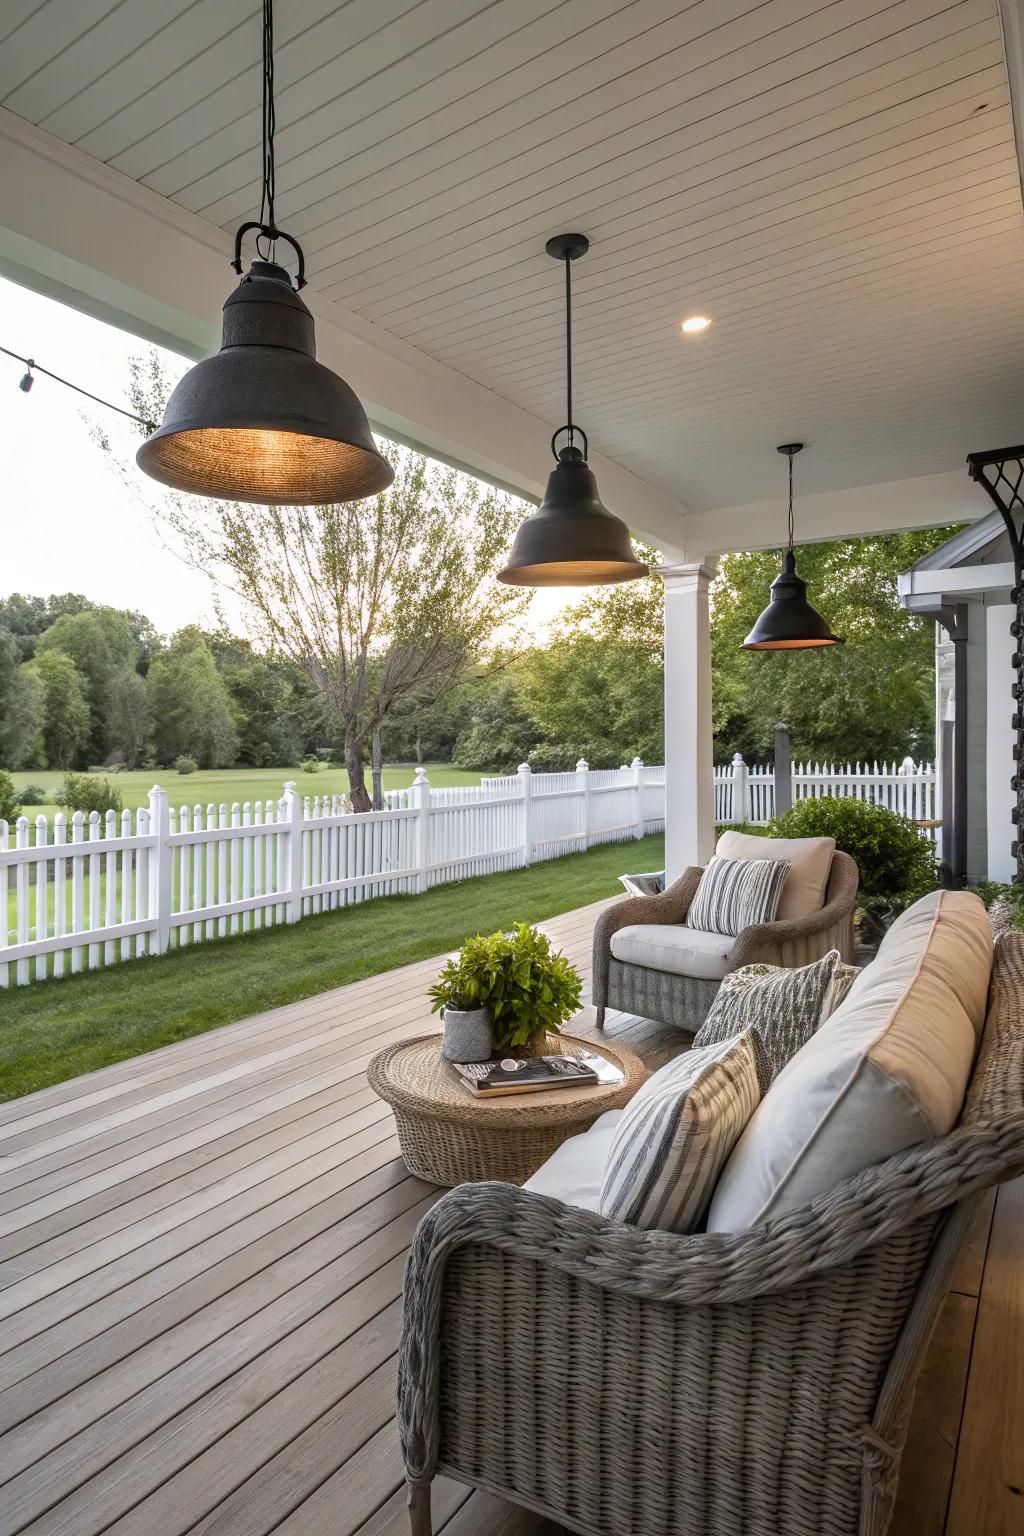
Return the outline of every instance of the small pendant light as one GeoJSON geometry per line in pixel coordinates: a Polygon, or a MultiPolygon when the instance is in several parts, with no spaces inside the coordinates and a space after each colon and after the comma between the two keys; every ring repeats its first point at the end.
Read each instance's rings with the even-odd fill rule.
{"type": "Polygon", "coordinates": [[[184,492],[251,503],[302,505],[346,502],[376,494],[393,482],[393,470],[377,449],[363,406],[347,383],[316,360],[313,316],[297,292],[305,283],[303,252],[297,242],[275,225],[275,199],[273,44],[272,0],[263,0],[263,193],[259,221],[242,224],[235,237],[234,270],[242,275],[242,237],[255,229],[259,256],[225,303],[221,351],[191,368],[169,396],[162,425],[138,449],[137,464],[154,479],[184,492]],[[278,240],[287,241],[298,258],[296,281],[275,259],[278,240]]]}
{"type": "Polygon", "coordinates": [[[817,648],[845,643],[833,634],[827,622],[806,600],[806,583],[797,575],[794,550],[793,484],[793,458],[804,447],[800,442],[779,445],[777,451],[788,457],[788,542],[780,574],[771,586],[771,599],[741,647],[748,650],[780,650],[817,648]]]}
{"type": "Polygon", "coordinates": [[[543,502],[518,530],[508,562],[497,578],[506,584],[531,587],[599,585],[629,581],[648,574],[648,567],[634,556],[628,526],[604,507],[599,498],[596,480],[587,463],[588,441],[585,432],[572,421],[571,263],[588,252],[590,242],[581,234],[566,234],[551,238],[546,245],[548,256],[565,263],[567,423],[556,431],[550,444],[557,464],[549,477],[543,502]],[[567,434],[567,444],[557,451],[555,445],[562,433],[567,434]],[[577,435],[582,441],[582,451],[576,444],[577,435]]]}

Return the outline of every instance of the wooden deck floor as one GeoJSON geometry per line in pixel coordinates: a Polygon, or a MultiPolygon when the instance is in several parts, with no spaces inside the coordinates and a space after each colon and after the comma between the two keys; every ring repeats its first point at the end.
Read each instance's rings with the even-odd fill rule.
{"type": "MultiPolygon", "coordinates": [[[[392,1412],[403,1258],[414,1226],[438,1192],[405,1173],[389,1113],[365,1085],[367,1059],[379,1045],[429,1028],[423,990],[437,969],[432,960],[307,1000],[14,1102],[0,1109],[0,1535],[257,1536],[405,1536],[401,1462],[392,1412]]],[[[991,1201],[950,1296],[919,1396],[894,1531],[902,1536],[1009,1536],[1024,1528],[1024,1189],[1018,1184],[991,1201]]],[[[556,1528],[465,1489],[436,1484],[435,1521],[447,1536],[552,1536],[556,1528]]],[[[654,1064],[677,1050],[686,1038],[636,1019],[609,1022],[654,1064]]],[[[544,925],[585,969],[596,906],[544,925]]]]}

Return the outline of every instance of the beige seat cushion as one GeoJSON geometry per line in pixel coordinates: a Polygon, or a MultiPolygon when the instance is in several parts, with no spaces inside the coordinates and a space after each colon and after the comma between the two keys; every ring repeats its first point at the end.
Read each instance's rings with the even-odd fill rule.
{"type": "Polygon", "coordinates": [[[614,1133],[623,1113],[620,1108],[601,1115],[587,1131],[564,1141],[551,1156],[524,1185],[525,1189],[548,1196],[596,1213],[600,1208],[600,1198],[607,1160],[614,1133]]]}
{"type": "Polygon", "coordinates": [[[808,916],[820,910],[824,903],[836,840],[828,837],[782,839],[765,837],[728,830],[720,837],[716,849],[716,856],[732,860],[768,859],[787,862],[790,866],[776,914],[779,920],[808,916]]]}
{"type": "Polygon", "coordinates": [[[626,963],[666,972],[704,979],[720,980],[726,973],[730,953],[737,940],[733,937],[673,924],[627,925],[613,934],[610,946],[613,958],[626,963]]]}
{"type": "Polygon", "coordinates": [[[981,900],[967,892],[938,892],[915,904],[890,931],[876,958],[855,981],[845,1001],[782,1070],[752,1118],[723,1171],[709,1210],[708,1231],[740,1231],[803,1206],[841,1181],[902,1150],[948,1133],[959,1116],[984,1015],[992,958],[991,926],[981,900]]]}

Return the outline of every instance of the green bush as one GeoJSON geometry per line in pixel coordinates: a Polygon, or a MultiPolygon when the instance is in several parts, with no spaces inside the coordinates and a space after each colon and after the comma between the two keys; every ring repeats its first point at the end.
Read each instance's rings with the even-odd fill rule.
{"type": "Polygon", "coordinates": [[[195,773],[198,769],[198,764],[194,758],[188,755],[182,754],[177,757],[174,761],[173,766],[176,772],[180,775],[187,775],[195,773]]]}
{"type": "Polygon", "coordinates": [[[5,771],[0,770],[0,819],[9,822],[15,822],[20,815],[22,802],[11,775],[5,771]]]}
{"type": "Polygon", "coordinates": [[[23,786],[19,793],[22,806],[33,806],[45,804],[49,798],[45,787],[30,783],[23,786]]]}
{"type": "Polygon", "coordinates": [[[579,1008],[583,980],[563,954],[552,952],[549,938],[527,923],[518,923],[511,932],[474,937],[466,941],[457,956],[447,962],[430,992],[434,1013],[446,1006],[461,1010],[488,1007],[494,1027],[496,1049],[525,1048],[540,1030],[557,1033],[579,1008]]]}
{"type": "Polygon", "coordinates": [[[833,836],[837,847],[855,859],[860,873],[859,904],[874,915],[900,910],[937,885],[934,844],[920,836],[913,822],[883,807],[849,797],[824,797],[802,800],[768,826],[769,835],[784,837],[833,836]]]}
{"type": "Polygon", "coordinates": [[[114,811],[120,813],[123,808],[121,793],[118,787],[105,778],[100,778],[87,774],[67,773],[61,787],[54,796],[56,804],[70,814],[79,811],[84,813],[114,811]]]}
{"type": "Polygon", "coordinates": [[[1024,886],[1004,884],[992,881],[983,881],[973,888],[988,909],[997,903],[1007,908],[1011,926],[1017,929],[1024,929],[1024,886]]]}
{"type": "Polygon", "coordinates": [[[313,757],[307,757],[301,761],[300,766],[301,771],[305,774],[315,774],[321,771],[324,766],[323,762],[319,758],[313,757]]]}

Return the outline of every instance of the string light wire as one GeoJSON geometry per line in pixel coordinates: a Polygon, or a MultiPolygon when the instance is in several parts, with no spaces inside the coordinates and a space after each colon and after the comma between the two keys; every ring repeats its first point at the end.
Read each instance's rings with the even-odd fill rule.
{"type": "MultiPolygon", "coordinates": [[[[0,352],[25,366],[28,371],[26,377],[30,378],[34,372],[41,374],[104,407],[113,411],[145,427],[148,433],[155,432],[155,424],[128,410],[78,385],[72,381],[44,367],[32,358],[23,356],[1,345],[0,352]]],[[[23,389],[28,392],[23,383],[23,389]]]]}

